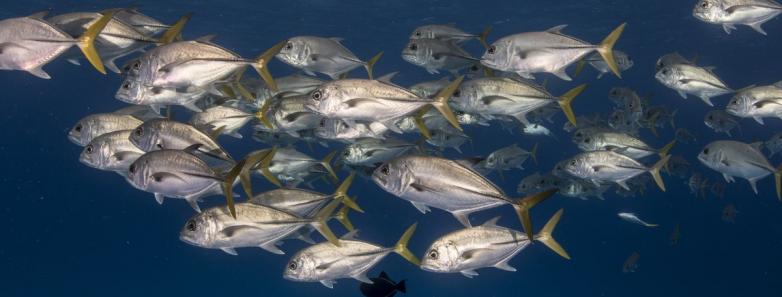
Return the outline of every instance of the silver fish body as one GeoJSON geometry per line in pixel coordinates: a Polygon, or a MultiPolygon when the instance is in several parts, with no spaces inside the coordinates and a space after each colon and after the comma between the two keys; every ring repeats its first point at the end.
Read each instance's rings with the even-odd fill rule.
{"type": "Polygon", "coordinates": [[[333,79],[337,79],[341,75],[361,66],[368,65],[357,57],[349,50],[341,44],[341,38],[328,38],[313,36],[297,36],[288,39],[287,43],[275,57],[285,63],[302,70],[309,74],[314,76],[316,72],[325,74],[333,79]]]}
{"type": "Polygon", "coordinates": [[[148,152],[161,149],[179,150],[184,149],[196,144],[202,145],[197,150],[207,153],[224,160],[232,160],[229,154],[211,137],[200,130],[190,125],[166,119],[154,119],[145,122],[134,129],[130,138],[131,142],[144,151],[148,152]]]}
{"type": "Polygon", "coordinates": [[[735,177],[743,178],[747,180],[756,194],[758,193],[756,184],[758,180],[762,179],[772,174],[779,179],[779,174],[777,169],[773,167],[757,146],[755,146],[741,142],[728,140],[710,142],[698,155],[698,160],[704,165],[722,174],[727,182],[733,182],[735,177]]]}
{"type": "Polygon", "coordinates": [[[760,124],[764,123],[763,118],[778,118],[782,119],[782,81],[774,85],[754,87],[738,92],[728,103],[726,110],[729,114],[743,118],[752,118],[760,124]]]}
{"type": "Polygon", "coordinates": [[[239,139],[244,138],[238,132],[241,128],[253,119],[254,115],[246,112],[240,109],[225,105],[208,108],[202,112],[194,114],[188,122],[196,128],[203,131],[213,131],[221,128],[221,134],[228,135],[239,139]]]}
{"type": "Polygon", "coordinates": [[[773,0],[700,0],[695,6],[692,13],[696,18],[705,22],[709,23],[722,25],[725,32],[729,34],[736,29],[735,25],[746,25],[761,34],[766,35],[768,34],[763,30],[762,25],[782,13],[782,5],[773,0]]]}
{"type": "Polygon", "coordinates": [[[473,58],[471,55],[452,42],[435,39],[411,39],[402,51],[401,55],[404,60],[417,66],[423,67],[431,74],[439,74],[439,70],[445,70],[455,75],[460,70],[472,66],[478,59],[473,58]]]}
{"type": "Polygon", "coordinates": [[[656,73],[655,78],[665,86],[678,92],[682,98],[686,99],[688,94],[696,96],[702,99],[708,106],[714,106],[710,98],[727,94],[735,92],[730,88],[718,77],[713,73],[711,68],[706,68],[684,64],[676,64],[664,67],[656,73]]]}
{"type": "Polygon", "coordinates": [[[131,115],[111,113],[101,113],[87,116],[81,119],[69,132],[68,138],[74,143],[81,146],[85,146],[96,137],[105,134],[112,132],[124,130],[133,130],[143,123],[141,120],[131,115]]]}
{"type": "Polygon", "coordinates": [[[144,152],[131,143],[129,139],[132,130],[122,130],[101,135],[93,139],[84,148],[80,156],[80,162],[91,167],[102,170],[114,171],[124,176],[132,163],[141,156],[144,152]]]}

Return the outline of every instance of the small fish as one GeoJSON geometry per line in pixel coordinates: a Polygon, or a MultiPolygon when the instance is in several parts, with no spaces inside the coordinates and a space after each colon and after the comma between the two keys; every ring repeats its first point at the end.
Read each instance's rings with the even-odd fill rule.
{"type": "Polygon", "coordinates": [[[97,169],[110,171],[114,171],[123,176],[127,174],[128,169],[133,162],[145,153],[130,142],[129,137],[133,130],[122,130],[104,134],[94,138],[84,147],[79,159],[84,164],[97,169]]]}
{"type": "Polygon", "coordinates": [[[680,224],[677,224],[674,228],[674,229],[670,237],[669,238],[669,245],[672,246],[677,245],[679,242],[681,234],[680,232],[681,232],[680,224]]]}
{"type": "Polygon", "coordinates": [[[534,145],[530,152],[519,147],[518,144],[513,144],[499,149],[489,154],[485,161],[484,167],[491,170],[503,171],[513,169],[524,169],[522,165],[530,156],[537,164],[537,152],[538,144],[534,145]]]}
{"type": "Polygon", "coordinates": [[[639,266],[637,262],[639,261],[640,255],[638,252],[633,252],[625,261],[623,265],[623,273],[631,273],[636,272],[639,266]]]}
{"type": "Polygon", "coordinates": [[[583,59],[587,55],[594,52],[598,52],[611,70],[616,76],[621,77],[619,68],[613,54],[613,47],[625,28],[625,23],[613,30],[599,45],[593,45],[560,32],[566,25],[557,26],[541,32],[531,32],[515,34],[501,38],[491,44],[481,58],[481,63],[490,68],[502,71],[514,72],[527,79],[534,79],[533,73],[550,73],[566,81],[572,80],[565,71],[568,66],[583,59]]]}
{"type": "MultiPolygon", "coordinates": [[[[611,72],[611,69],[599,53],[594,53],[583,60],[599,72],[597,79],[601,79],[607,73],[611,72]]],[[[613,55],[617,65],[620,73],[626,71],[634,65],[633,61],[630,56],[623,52],[618,50],[613,50],[613,55]]],[[[576,69],[576,73],[580,72],[576,69]]],[[[582,67],[579,63],[579,67],[582,67]]]]}
{"type": "Polygon", "coordinates": [[[334,244],[326,242],[310,246],[296,253],[287,264],[283,274],[283,278],[294,281],[305,282],[318,282],[332,289],[337,279],[352,278],[364,283],[374,284],[366,275],[367,271],[371,269],[390,253],[396,253],[412,264],[418,266],[422,262],[406,247],[417,226],[417,222],[408,228],[394,246],[384,247],[371,243],[354,239],[356,234],[355,230],[345,235],[334,244]]]}
{"type": "Polygon", "coordinates": [[[678,128],[675,133],[676,135],[676,140],[681,143],[688,144],[696,142],[697,140],[696,136],[690,131],[684,128],[678,128]]]}
{"type": "Polygon", "coordinates": [[[597,186],[592,183],[579,180],[568,179],[564,179],[562,183],[556,187],[560,189],[559,193],[564,196],[578,198],[584,200],[591,198],[596,198],[600,200],[604,200],[604,193],[611,187],[605,185],[601,186],[597,186]]]}
{"type": "Polygon", "coordinates": [[[130,137],[130,141],[139,148],[146,152],[163,149],[182,150],[195,144],[199,144],[198,151],[220,160],[232,160],[231,156],[220,146],[213,137],[190,125],[166,119],[152,119],[137,125],[130,137]]]}
{"type": "Polygon", "coordinates": [[[327,75],[332,79],[337,79],[344,74],[358,67],[362,66],[366,68],[370,80],[373,79],[373,66],[382,55],[382,52],[375,56],[367,62],[362,61],[343,45],[341,43],[343,38],[328,38],[313,36],[297,36],[288,39],[277,55],[276,53],[276,58],[285,63],[302,70],[309,75],[315,76],[315,72],[327,75]]]}
{"type": "Polygon", "coordinates": [[[490,27],[488,27],[480,34],[471,34],[463,31],[450,24],[434,24],[432,25],[426,25],[416,28],[410,36],[409,39],[413,40],[422,39],[433,39],[460,44],[473,39],[477,39],[483,41],[490,31],[490,27]]]}
{"type": "Polygon", "coordinates": [[[355,166],[367,166],[372,167],[409,152],[413,149],[419,147],[415,144],[406,142],[401,140],[393,139],[380,140],[376,139],[360,139],[354,143],[347,145],[339,159],[344,164],[355,166]]]}
{"type": "Polygon", "coordinates": [[[686,178],[692,174],[690,174],[691,168],[691,164],[682,156],[676,155],[672,155],[667,165],[664,169],[668,174],[676,176],[680,178],[686,178]]]}
{"type": "Polygon", "coordinates": [[[58,57],[75,45],[79,47],[83,54],[100,73],[106,74],[106,71],[98,53],[94,42],[99,34],[112,19],[115,12],[105,13],[96,21],[79,37],[75,38],[43,19],[48,12],[44,11],[30,16],[0,20],[0,66],[0,70],[22,70],[43,79],[47,79],[51,77],[41,68],[58,57]]]}
{"type": "Polygon", "coordinates": [[[736,208],[734,204],[728,204],[723,208],[721,216],[722,221],[730,223],[735,223],[735,221],[736,217],[739,212],[736,208]]]}
{"type": "Polygon", "coordinates": [[[684,64],[674,64],[662,68],[656,73],[655,78],[661,83],[667,87],[677,91],[683,99],[687,99],[688,94],[696,96],[709,106],[714,106],[710,98],[719,96],[735,92],[729,87],[718,77],[713,73],[714,67],[701,67],[684,64]]]}
{"type": "Polygon", "coordinates": [[[782,132],[775,134],[768,139],[768,140],[764,142],[763,147],[765,147],[770,153],[768,157],[770,158],[781,151],[782,151],[782,132]]]}
{"type": "Polygon", "coordinates": [[[678,53],[677,52],[666,54],[659,58],[655,65],[655,71],[659,71],[666,66],[670,66],[680,64],[691,65],[695,65],[695,61],[697,57],[691,61],[685,58],[678,53]]]}
{"type": "Polygon", "coordinates": [[[367,297],[392,297],[398,292],[406,293],[406,287],[405,280],[395,282],[389,277],[385,271],[382,271],[377,278],[370,278],[373,284],[364,283],[362,282],[360,286],[360,290],[363,295],[367,297]]]}
{"type": "Polygon", "coordinates": [[[701,173],[696,172],[691,175],[687,182],[691,194],[695,195],[695,197],[706,198],[706,192],[705,192],[708,187],[708,179],[704,178],[701,173]]]}
{"type": "Polygon", "coordinates": [[[122,83],[115,95],[116,99],[126,103],[138,105],[145,105],[149,106],[158,113],[161,107],[174,106],[182,106],[194,112],[203,112],[202,108],[198,107],[196,103],[208,94],[207,90],[200,88],[195,88],[177,89],[157,87],[145,87],[137,77],[127,77],[122,83]]]}
{"type": "Polygon", "coordinates": [[[695,6],[692,13],[694,17],[705,22],[715,24],[722,25],[725,32],[729,34],[736,29],[735,25],[745,25],[750,27],[757,32],[763,35],[768,35],[763,29],[761,25],[782,13],[782,5],[773,0],[700,0],[695,6]]]}
{"type": "Polygon", "coordinates": [[[621,219],[626,221],[632,223],[640,225],[647,227],[656,227],[659,225],[655,224],[652,224],[645,222],[636,216],[636,214],[632,213],[625,212],[621,212],[617,214],[621,219]]]}
{"type": "Polygon", "coordinates": [[[242,135],[238,132],[242,127],[252,120],[253,115],[237,108],[231,107],[230,104],[226,104],[209,108],[199,113],[194,113],[189,122],[192,125],[199,130],[212,132],[220,130],[220,134],[224,134],[239,139],[243,139],[242,135]]]}
{"type": "Polygon", "coordinates": [[[306,182],[309,177],[322,174],[327,174],[336,181],[336,174],[332,168],[331,163],[337,151],[332,152],[321,160],[314,159],[310,156],[299,151],[292,147],[286,147],[284,148],[275,148],[271,150],[266,149],[252,152],[248,155],[248,159],[252,156],[266,156],[262,159],[268,159],[268,162],[261,162],[254,164],[246,164],[247,171],[242,172],[242,177],[249,181],[249,177],[247,172],[251,171],[263,176],[272,183],[278,186],[285,184],[289,186],[296,186],[301,183],[306,182]]]}
{"type": "Polygon", "coordinates": [[[726,185],[721,182],[717,181],[711,184],[710,191],[711,193],[719,198],[724,198],[724,194],[726,189],[726,185]]]}
{"type": "Polygon", "coordinates": [[[676,144],[676,139],[670,142],[660,149],[653,148],[640,139],[631,135],[625,133],[609,132],[597,132],[590,135],[591,136],[584,137],[582,141],[577,144],[579,148],[585,151],[589,151],[606,150],[616,152],[634,159],[639,159],[656,154],[660,156],[664,156],[668,155],[671,149],[676,144]]]}
{"type": "Polygon", "coordinates": [[[322,118],[319,123],[318,127],[314,129],[314,135],[322,139],[331,140],[337,140],[350,143],[363,138],[385,139],[388,129],[385,125],[377,122],[366,124],[367,123],[354,122],[352,126],[340,119],[334,119],[322,118]]]}
{"type": "Polygon", "coordinates": [[[446,77],[437,80],[427,81],[415,84],[410,87],[410,91],[422,98],[430,98],[439,92],[452,82],[446,77]]]}
{"type": "Polygon", "coordinates": [[[723,174],[726,182],[734,182],[734,176],[747,179],[756,195],[758,192],[756,184],[758,180],[773,174],[775,178],[777,187],[777,197],[782,201],[782,189],[780,189],[780,179],[782,179],[782,167],[779,169],[771,166],[768,160],[759,149],[760,143],[753,145],[736,141],[724,140],[710,143],[699,153],[698,158],[700,162],[711,169],[723,174]]]}
{"type": "Polygon", "coordinates": [[[752,87],[741,90],[731,99],[726,108],[727,113],[743,118],[752,118],[761,125],[765,124],[763,118],[778,118],[782,119],[782,94],[782,81],[775,84],[768,86],[752,87]]]}
{"type": "Polygon", "coordinates": [[[571,259],[566,251],[557,243],[552,234],[564,211],[560,209],[549,220],[540,232],[531,238],[524,233],[496,225],[499,217],[490,220],[480,226],[467,228],[444,235],[430,245],[420,266],[425,271],[441,273],[460,273],[466,277],[471,278],[478,275],[476,269],[492,267],[507,271],[513,272],[517,270],[507,263],[517,254],[532,244],[532,240],[539,241],[564,258],[571,259]]]}
{"type": "Polygon", "coordinates": [[[439,70],[444,70],[449,71],[454,76],[458,75],[459,70],[469,67],[479,60],[473,57],[454,43],[435,39],[411,39],[401,53],[403,60],[426,69],[429,74],[439,74],[439,70]]]}
{"type": "Polygon", "coordinates": [[[461,154],[462,152],[460,147],[465,143],[471,139],[468,135],[458,130],[449,126],[445,129],[439,130],[434,130],[430,131],[430,138],[426,139],[426,142],[441,149],[451,148],[455,150],[461,154]]]}
{"type": "Polygon", "coordinates": [[[522,133],[522,134],[529,135],[540,135],[552,137],[552,138],[557,139],[556,135],[552,133],[549,129],[544,126],[540,124],[534,123],[535,124],[526,125],[521,129],[522,133]]]}
{"type": "Polygon", "coordinates": [[[354,210],[363,213],[363,210],[354,202],[355,198],[349,198],[347,193],[352,182],[355,176],[354,172],[341,183],[334,193],[330,194],[324,194],[312,191],[294,188],[280,188],[253,195],[251,188],[245,188],[246,194],[250,197],[249,201],[253,203],[272,207],[288,211],[303,217],[313,216],[328,203],[333,200],[339,201],[354,210]]]}
{"type": "Polygon", "coordinates": [[[731,130],[738,128],[739,131],[741,131],[740,125],[737,119],[736,119],[728,113],[722,110],[711,110],[705,115],[704,122],[706,126],[712,129],[717,133],[724,133],[731,137],[731,130]]]}
{"type": "Polygon", "coordinates": [[[640,127],[641,127],[639,122],[635,120],[634,116],[627,111],[622,109],[617,109],[610,115],[608,121],[608,125],[615,130],[618,131],[633,135],[638,135],[640,127]]]}

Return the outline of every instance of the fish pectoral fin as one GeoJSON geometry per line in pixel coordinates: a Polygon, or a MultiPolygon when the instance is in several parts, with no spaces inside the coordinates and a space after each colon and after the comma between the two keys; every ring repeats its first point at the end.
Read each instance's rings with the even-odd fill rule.
{"type": "Polygon", "coordinates": [[[354,99],[346,100],[343,104],[347,105],[350,108],[359,108],[359,105],[366,104],[376,103],[379,101],[368,98],[356,98],[354,99]]]}
{"type": "Polygon", "coordinates": [[[160,182],[165,182],[169,180],[177,180],[184,183],[185,182],[187,182],[181,177],[176,174],[168,172],[159,172],[155,173],[150,176],[153,180],[155,182],[162,183],[160,182]]]}
{"type": "Polygon", "coordinates": [[[775,100],[759,100],[759,101],[754,103],[753,106],[757,108],[762,108],[768,105],[774,104],[777,105],[782,105],[779,101],[775,100]]]}
{"type": "Polygon", "coordinates": [[[274,254],[280,255],[284,255],[285,254],[284,251],[283,251],[277,247],[276,242],[270,242],[272,243],[268,243],[260,245],[259,246],[259,247],[265,250],[274,254]]]}
{"type": "Polygon", "coordinates": [[[485,105],[490,105],[496,103],[498,103],[504,101],[508,102],[512,102],[514,101],[509,98],[500,96],[488,96],[481,98],[481,100],[485,105]]]}
{"type": "Polygon", "coordinates": [[[511,272],[513,272],[517,271],[514,267],[510,266],[507,262],[511,259],[508,259],[494,265],[494,267],[499,269],[511,272]]]}
{"type": "Polygon", "coordinates": [[[472,278],[479,275],[476,271],[472,270],[464,270],[459,272],[461,273],[461,274],[468,278],[472,278]]]}
{"type": "Polygon", "coordinates": [[[429,207],[426,205],[422,203],[417,202],[413,202],[411,201],[414,207],[422,213],[425,214],[431,211],[429,207]]]}
{"type": "Polygon", "coordinates": [[[724,178],[726,182],[731,183],[735,181],[733,177],[725,173],[723,173],[723,178],[724,178]]]}
{"type": "Polygon", "coordinates": [[[334,261],[322,263],[314,268],[317,270],[325,270],[329,269],[332,265],[339,261],[340,260],[336,260],[334,261]]]}
{"type": "Polygon", "coordinates": [[[159,193],[154,193],[154,196],[156,200],[159,204],[162,204],[164,202],[165,196],[163,194],[159,193]]]}
{"type": "Polygon", "coordinates": [[[26,71],[35,76],[44,79],[49,79],[51,78],[42,68],[38,67],[37,68],[27,69],[26,71]]]}
{"type": "Polygon", "coordinates": [[[469,213],[465,212],[452,212],[453,216],[464,226],[468,228],[472,227],[470,222],[469,219],[469,213]]]}
{"type": "Polygon", "coordinates": [[[224,248],[220,248],[221,250],[230,255],[236,256],[238,255],[237,251],[233,248],[230,248],[226,247],[224,248]]]}
{"type": "Polygon", "coordinates": [[[620,181],[616,181],[615,183],[625,190],[630,191],[630,189],[626,182],[626,180],[618,180],[620,181]]]}
{"type": "Polygon", "coordinates": [[[229,238],[231,238],[240,234],[240,233],[258,229],[257,227],[245,225],[236,225],[234,226],[228,226],[219,231],[225,236],[229,238]]]}
{"type": "Polygon", "coordinates": [[[111,156],[114,160],[119,161],[127,160],[132,159],[141,155],[142,154],[136,153],[138,152],[124,151],[120,151],[122,152],[117,152],[115,153],[111,156]]]}
{"type": "Polygon", "coordinates": [[[332,280],[321,280],[320,283],[324,286],[330,289],[333,289],[334,284],[336,284],[336,281],[332,280]]]}

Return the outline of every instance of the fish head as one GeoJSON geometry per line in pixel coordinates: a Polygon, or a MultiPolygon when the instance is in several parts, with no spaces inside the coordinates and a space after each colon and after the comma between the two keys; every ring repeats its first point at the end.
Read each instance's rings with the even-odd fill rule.
{"type": "Polygon", "coordinates": [[[152,120],[144,123],[140,125],[133,130],[130,135],[130,142],[143,151],[147,152],[155,150],[164,148],[162,143],[160,139],[160,134],[156,132],[158,132],[159,128],[158,121],[152,120]]]}
{"type": "Polygon", "coordinates": [[[294,37],[289,39],[285,45],[275,57],[283,62],[295,67],[300,68],[307,66],[309,63],[311,48],[307,41],[307,39],[299,37],[294,37]]]}
{"type": "Polygon", "coordinates": [[[144,88],[140,82],[134,77],[130,77],[125,79],[116,93],[115,98],[123,102],[131,104],[142,104],[144,92],[144,88]]]}
{"type": "Polygon", "coordinates": [[[288,280],[297,281],[317,281],[325,278],[326,276],[327,269],[318,269],[317,265],[318,261],[314,257],[307,253],[300,252],[291,259],[286,266],[283,273],[283,278],[288,280]],[[323,278],[318,274],[324,274],[323,278]]]}
{"type": "Polygon", "coordinates": [[[92,117],[89,116],[82,119],[73,126],[68,135],[69,140],[74,143],[80,146],[84,146],[88,144],[92,139],[92,130],[96,124],[92,117]]]}
{"type": "Polygon", "coordinates": [[[450,102],[456,109],[465,110],[471,110],[478,101],[479,95],[479,89],[477,85],[468,81],[468,83],[464,83],[459,85],[457,89],[453,92],[451,97],[450,102]]]}
{"type": "Polygon", "coordinates": [[[720,127],[719,123],[720,123],[719,119],[719,115],[717,111],[716,110],[712,110],[707,113],[704,117],[704,124],[710,128],[715,129],[720,127]]]}
{"type": "Polygon", "coordinates": [[[614,56],[617,64],[622,71],[627,70],[632,67],[634,66],[634,62],[630,56],[623,52],[618,51],[614,50],[614,56]]]}
{"type": "Polygon", "coordinates": [[[421,39],[433,39],[437,37],[436,34],[435,27],[431,26],[422,26],[417,28],[411,33],[411,34],[409,38],[410,40],[421,39]]]}
{"type": "Polygon", "coordinates": [[[362,154],[361,149],[355,146],[351,145],[344,149],[338,161],[341,160],[344,164],[353,165],[358,165],[368,158],[362,154]]]}
{"type": "Polygon", "coordinates": [[[305,102],[304,107],[318,114],[329,118],[342,109],[342,101],[349,99],[347,94],[335,83],[330,82],[320,86],[312,91],[305,102]]]}
{"type": "Polygon", "coordinates": [[[123,65],[121,74],[127,78],[133,77],[137,77],[139,75],[141,63],[140,57],[129,61],[125,64],[123,65]]]}
{"type": "Polygon", "coordinates": [[[700,0],[693,9],[693,16],[698,19],[705,22],[712,23],[718,23],[727,17],[727,12],[723,8],[721,0],[700,0]]]}
{"type": "Polygon", "coordinates": [[[86,145],[83,149],[80,155],[79,160],[81,163],[93,168],[100,169],[107,168],[110,164],[109,165],[110,160],[108,158],[110,155],[110,148],[107,141],[103,141],[102,137],[98,137],[86,145]]]}
{"type": "Polygon", "coordinates": [[[503,38],[491,44],[486,50],[482,56],[480,61],[482,65],[494,69],[502,70],[507,69],[511,69],[510,65],[512,60],[512,54],[511,50],[512,46],[510,39],[505,39],[503,38]]]}
{"type": "Polygon", "coordinates": [[[576,143],[581,150],[586,151],[591,151],[598,150],[602,145],[601,141],[594,136],[596,135],[586,135],[586,136],[582,138],[580,142],[576,143]]]}
{"type": "Polygon", "coordinates": [[[656,80],[657,80],[664,85],[669,87],[673,87],[677,86],[679,81],[682,77],[681,72],[677,69],[676,65],[668,65],[661,68],[655,75],[656,80]]]}
{"type": "Polygon", "coordinates": [[[398,158],[389,161],[376,168],[372,174],[372,179],[375,183],[386,191],[398,196],[404,193],[407,189],[408,185],[412,183],[414,179],[414,175],[411,171],[404,158],[398,158]]]}
{"type": "Polygon", "coordinates": [[[722,167],[723,155],[720,149],[720,146],[718,142],[712,142],[704,147],[700,152],[697,157],[700,162],[706,166],[712,168],[712,169],[722,167]]]}
{"type": "Polygon", "coordinates": [[[126,179],[131,185],[140,190],[145,191],[147,190],[150,173],[149,175],[150,170],[148,158],[142,156],[131,164],[128,168],[126,179]]]}
{"type": "Polygon", "coordinates": [[[563,167],[563,171],[570,175],[577,177],[582,177],[582,178],[590,176],[594,171],[592,167],[586,159],[586,158],[575,157],[570,159],[566,162],[561,165],[563,167]]]}
{"type": "Polygon", "coordinates": [[[430,61],[432,58],[432,50],[425,46],[425,42],[422,42],[422,40],[411,39],[402,51],[401,56],[404,60],[412,64],[419,66],[424,66],[430,63],[430,61]]]}
{"type": "Polygon", "coordinates": [[[726,107],[726,112],[729,114],[740,117],[747,117],[752,112],[753,106],[752,102],[757,101],[747,92],[740,92],[731,98],[729,102],[726,107]]]}
{"type": "Polygon", "coordinates": [[[209,212],[203,212],[189,219],[182,228],[179,235],[180,240],[191,245],[201,247],[205,247],[210,245],[210,243],[214,241],[217,228],[217,224],[209,212]]]}
{"type": "Polygon", "coordinates": [[[613,87],[609,92],[609,98],[614,102],[619,105],[624,105],[627,100],[628,102],[628,96],[631,96],[632,90],[628,88],[624,87],[613,87]]]}
{"type": "Polygon", "coordinates": [[[458,268],[459,262],[459,252],[457,246],[453,241],[445,239],[439,239],[432,244],[428,249],[421,262],[421,267],[424,271],[435,272],[454,272],[458,268]]]}

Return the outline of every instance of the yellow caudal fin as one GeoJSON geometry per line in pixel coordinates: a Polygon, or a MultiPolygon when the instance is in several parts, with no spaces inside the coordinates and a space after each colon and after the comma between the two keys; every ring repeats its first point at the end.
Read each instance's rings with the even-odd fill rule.
{"type": "Polygon", "coordinates": [[[658,155],[662,158],[668,155],[670,151],[676,143],[676,139],[674,139],[659,150],[658,155]]]}
{"type": "Polygon", "coordinates": [[[570,90],[564,94],[559,98],[558,103],[568,119],[570,123],[577,127],[577,120],[571,105],[574,99],[585,90],[587,86],[586,84],[582,84],[570,90]]]}
{"type": "Polygon", "coordinates": [[[480,33],[479,38],[480,43],[483,45],[486,50],[487,50],[491,47],[490,46],[487,41],[487,38],[490,33],[492,29],[492,27],[490,26],[488,26],[480,33]]]}
{"type": "Polygon", "coordinates": [[[778,199],[778,200],[782,201],[782,165],[780,165],[777,169],[774,174],[775,180],[776,191],[778,199]]]}
{"type": "Polygon", "coordinates": [[[158,40],[158,44],[168,44],[173,42],[179,38],[183,29],[185,25],[190,19],[192,17],[192,13],[188,13],[180,18],[180,19],[165,31],[158,40]]]}
{"type": "Polygon", "coordinates": [[[267,98],[264,102],[260,109],[255,113],[255,117],[267,128],[272,130],[273,132],[274,128],[274,127],[266,115],[270,108],[273,100],[273,96],[272,98],[267,98]]]}
{"type": "Polygon", "coordinates": [[[529,212],[532,207],[544,200],[550,197],[558,191],[558,189],[551,189],[549,190],[533,194],[523,198],[516,200],[512,205],[516,211],[521,221],[523,227],[529,238],[533,238],[533,229],[531,217],[529,212]]]}
{"type": "Polygon", "coordinates": [[[429,139],[431,138],[431,134],[428,128],[425,124],[423,117],[431,108],[432,107],[427,105],[421,108],[417,111],[414,113],[413,118],[416,126],[419,130],[422,135],[425,139],[429,139]]]}
{"type": "Polygon", "coordinates": [[[244,166],[246,160],[242,160],[235,165],[232,169],[225,174],[224,179],[221,184],[226,200],[227,205],[230,212],[233,218],[236,218],[235,202],[233,195],[233,190],[234,182],[244,166]]]}
{"type": "Polygon", "coordinates": [[[459,124],[458,120],[448,105],[448,101],[464,79],[464,76],[460,76],[452,82],[447,86],[435,95],[432,105],[435,108],[442,114],[451,125],[461,131],[463,130],[459,124]]]}
{"type": "Polygon", "coordinates": [[[368,74],[368,79],[373,80],[374,65],[376,64],[379,59],[383,56],[384,52],[380,52],[374,56],[369,60],[366,62],[365,66],[364,66],[368,74]]]}
{"type": "Polygon", "coordinates": [[[339,186],[332,196],[335,200],[339,200],[345,205],[358,212],[363,213],[364,211],[352,200],[350,198],[347,194],[347,192],[355,177],[356,174],[354,170],[339,186]]]}
{"type": "Polygon", "coordinates": [[[330,242],[336,246],[341,246],[340,242],[329,227],[327,223],[332,216],[332,214],[337,207],[341,203],[335,200],[331,202],[318,211],[312,219],[311,226],[315,229],[325,238],[330,242]]]}
{"type": "Polygon", "coordinates": [[[254,102],[255,96],[248,90],[244,86],[241,82],[241,80],[247,68],[243,67],[237,71],[231,84],[232,87],[238,92],[241,97],[250,102],[254,102]]]}
{"type": "Polygon", "coordinates": [[[539,241],[564,258],[570,260],[571,258],[562,246],[555,240],[553,236],[553,232],[561,218],[564,209],[560,209],[552,216],[540,232],[535,236],[534,240],[539,241]]]}
{"type": "Polygon", "coordinates": [[[649,172],[652,176],[655,182],[662,191],[665,192],[666,190],[663,180],[660,174],[660,170],[665,167],[667,163],[670,158],[670,155],[665,155],[656,163],[649,169],[649,172]]]}
{"type": "Polygon", "coordinates": [[[267,65],[271,60],[286,44],[288,40],[285,40],[276,44],[270,48],[254,60],[253,67],[258,73],[264,81],[269,89],[274,93],[278,92],[277,85],[268,69],[267,65]]]}
{"type": "Polygon", "coordinates": [[[394,252],[398,254],[411,263],[417,266],[420,266],[421,262],[407,247],[410,239],[415,231],[417,227],[417,223],[414,224],[407,228],[407,229],[395,245],[394,248],[394,252]]]}
{"type": "Polygon", "coordinates": [[[116,11],[114,10],[102,13],[102,16],[95,21],[77,40],[78,41],[77,45],[89,62],[93,65],[96,70],[105,75],[107,73],[95,46],[94,42],[100,33],[113,17],[116,11]]]}
{"type": "Polygon", "coordinates": [[[536,142],[533,147],[530,153],[530,155],[536,165],[538,165],[537,153],[538,149],[538,143],[536,142]]]}
{"type": "Polygon", "coordinates": [[[243,166],[238,174],[240,179],[241,184],[245,193],[249,198],[253,197],[253,193],[251,183],[250,171],[259,163],[261,163],[264,159],[270,153],[271,149],[266,149],[251,153],[242,160],[243,166]]]}
{"type": "Polygon", "coordinates": [[[335,150],[328,154],[320,163],[326,170],[335,183],[339,180],[331,165],[331,163],[334,158],[338,152],[338,151],[335,150]]]}
{"type": "MultiPolygon", "coordinates": [[[[334,218],[338,221],[349,231],[353,231],[354,227],[348,216],[350,209],[351,208],[346,205],[342,206],[338,212],[334,214],[333,218],[334,218]]],[[[354,197],[353,199],[354,203],[356,201],[358,197],[354,197]]]]}
{"type": "Polygon", "coordinates": [[[605,61],[607,65],[610,69],[617,77],[621,78],[621,74],[619,69],[614,58],[613,48],[615,44],[620,37],[627,23],[623,23],[611,32],[600,44],[597,49],[598,52],[605,61]]]}

